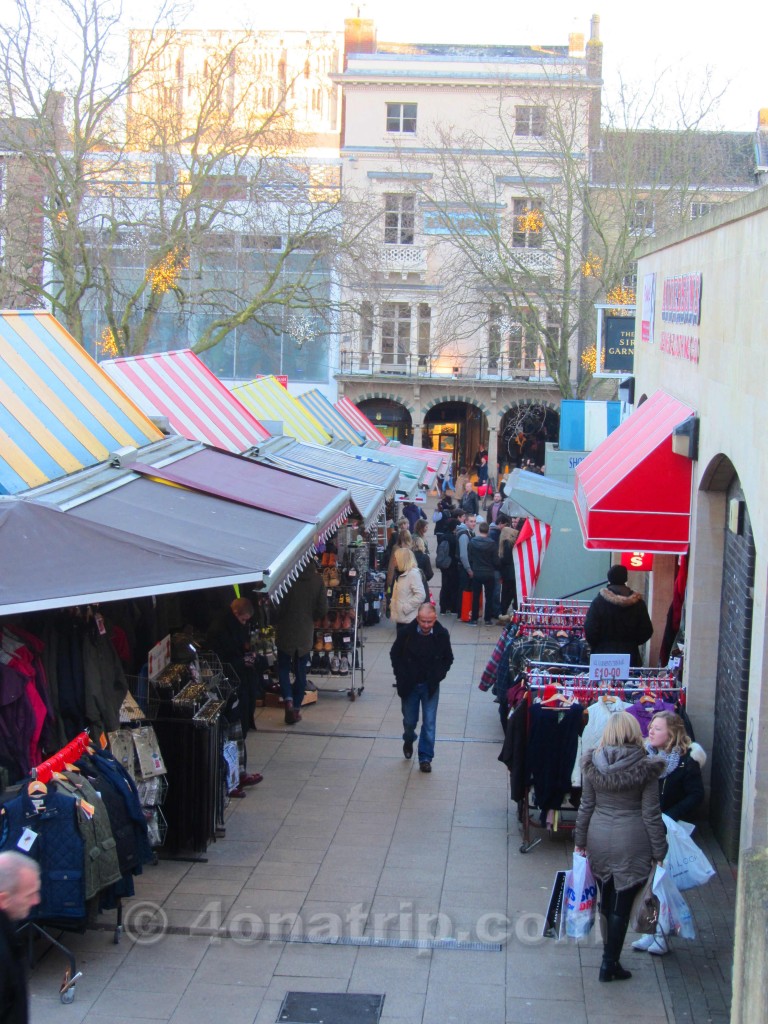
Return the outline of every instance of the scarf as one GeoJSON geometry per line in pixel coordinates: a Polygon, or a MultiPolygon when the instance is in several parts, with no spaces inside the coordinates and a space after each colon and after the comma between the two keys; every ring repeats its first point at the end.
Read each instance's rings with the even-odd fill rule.
{"type": "Polygon", "coordinates": [[[661,750],[657,750],[648,742],[646,742],[646,749],[649,755],[661,758],[666,762],[666,766],[660,777],[662,779],[666,777],[676,770],[680,763],[681,759],[681,754],[679,750],[675,749],[669,752],[661,750]]]}

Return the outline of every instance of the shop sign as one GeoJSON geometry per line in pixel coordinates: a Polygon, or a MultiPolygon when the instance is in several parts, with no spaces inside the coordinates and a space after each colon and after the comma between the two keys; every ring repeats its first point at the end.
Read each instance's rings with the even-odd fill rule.
{"type": "Polygon", "coordinates": [[[664,278],[661,320],[666,323],[699,325],[701,313],[701,295],[702,273],[693,273],[664,278]]]}
{"type": "Polygon", "coordinates": [[[629,552],[621,552],[621,564],[626,567],[629,571],[652,571],[653,567],[653,554],[639,551],[629,552]]]}
{"type": "Polygon", "coordinates": [[[603,369],[608,372],[626,372],[631,373],[633,370],[635,333],[634,329],[635,317],[617,316],[606,316],[605,322],[604,363],[603,369]]]}
{"type": "Polygon", "coordinates": [[[641,338],[644,343],[654,344],[655,296],[655,273],[645,275],[643,283],[643,289],[641,313],[641,338]]]}
{"type": "Polygon", "coordinates": [[[287,375],[275,375],[275,378],[287,391],[288,387],[288,379],[287,375]]]}

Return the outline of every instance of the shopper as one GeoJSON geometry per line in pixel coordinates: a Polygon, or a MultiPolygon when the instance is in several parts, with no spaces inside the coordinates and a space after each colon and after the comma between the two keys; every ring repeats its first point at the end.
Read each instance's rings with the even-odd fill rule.
{"type": "Polygon", "coordinates": [[[308,563],[277,607],[276,614],[276,638],[278,673],[285,714],[285,724],[292,725],[301,720],[301,708],[306,690],[306,662],[313,645],[315,620],[324,618],[328,610],[326,590],[315,559],[308,563]],[[291,672],[294,678],[291,684],[291,672]]]}
{"type": "Polygon", "coordinates": [[[413,536],[412,547],[413,553],[418,567],[422,572],[427,583],[433,578],[434,572],[424,536],[413,536]]]}
{"type": "Polygon", "coordinates": [[[28,917],[33,907],[40,903],[40,871],[36,860],[14,851],[0,853],[0,1023],[5,1024],[28,1024],[27,953],[25,944],[18,935],[17,926],[28,917]]]}
{"type": "MultiPolygon", "coordinates": [[[[649,756],[664,759],[665,765],[659,780],[660,811],[674,820],[691,821],[705,796],[701,773],[701,768],[706,761],[706,754],[700,745],[693,742],[687,734],[682,718],[675,713],[663,711],[656,714],[651,721],[645,746],[649,756]]],[[[669,950],[664,934],[659,928],[655,934],[645,935],[632,943],[633,948],[656,955],[665,955],[669,950]]]]}
{"type": "Polygon", "coordinates": [[[455,613],[459,610],[457,606],[458,578],[458,556],[456,534],[456,530],[459,525],[459,520],[455,518],[449,518],[446,522],[443,530],[438,536],[435,564],[441,574],[441,585],[439,599],[439,608],[441,614],[455,613]]]}
{"type": "Polygon", "coordinates": [[[488,517],[489,523],[496,523],[498,515],[504,502],[504,497],[500,491],[496,491],[493,495],[493,499],[488,508],[488,517]]]}
{"type": "MultiPolygon", "coordinates": [[[[254,655],[251,649],[249,624],[254,614],[253,602],[245,598],[236,598],[214,621],[208,631],[206,644],[220,657],[221,661],[230,665],[236,674],[240,683],[237,696],[245,759],[244,768],[247,764],[246,736],[249,731],[255,728],[253,719],[258,690],[258,685],[254,664],[254,655]]],[[[254,785],[262,781],[263,776],[258,773],[248,773],[243,769],[240,776],[239,785],[230,795],[244,797],[243,787],[254,785]]]]}
{"type": "Polygon", "coordinates": [[[426,514],[421,507],[412,502],[406,502],[403,507],[403,516],[408,522],[409,529],[413,534],[416,524],[422,519],[426,521],[426,514]]]}
{"type": "Polygon", "coordinates": [[[435,750],[436,718],[439,696],[439,686],[454,662],[449,633],[438,621],[434,607],[428,603],[421,603],[415,620],[399,633],[390,651],[390,656],[403,715],[403,754],[406,759],[411,759],[417,735],[416,728],[421,712],[421,728],[419,732],[417,753],[421,772],[430,773],[435,750]]]}
{"type": "Polygon", "coordinates": [[[467,480],[464,486],[464,490],[459,503],[461,509],[465,514],[477,516],[479,509],[479,500],[478,495],[474,488],[472,481],[467,480]]]}
{"type": "Polygon", "coordinates": [[[626,712],[615,712],[608,720],[597,748],[587,753],[582,760],[582,795],[575,828],[575,851],[588,857],[600,891],[600,911],[605,920],[603,957],[599,977],[602,982],[628,979],[632,974],[621,966],[620,958],[634,897],[646,882],[655,863],[660,865],[667,853],[666,833],[661,817],[658,780],[665,766],[663,758],[647,757],[638,722],[626,712]]]}
{"type": "Polygon", "coordinates": [[[413,551],[409,548],[397,548],[394,554],[395,573],[391,601],[391,616],[397,624],[398,633],[404,630],[407,625],[415,620],[419,606],[429,597],[422,573],[417,564],[413,551]]]}
{"type": "Polygon", "coordinates": [[[457,614],[461,616],[462,600],[464,592],[471,592],[471,567],[468,554],[468,545],[470,540],[474,535],[477,521],[475,515],[459,514],[459,525],[456,530],[457,562],[457,585],[456,606],[457,614]]]}
{"type": "Polygon", "coordinates": [[[516,580],[514,562],[514,547],[520,530],[511,523],[504,523],[499,536],[499,557],[501,581],[501,590],[500,609],[503,614],[508,614],[510,610],[517,607],[516,580]]]}
{"type": "Polygon", "coordinates": [[[585,636],[593,654],[630,654],[630,665],[640,667],[643,663],[639,648],[653,636],[653,628],[645,602],[639,593],[632,591],[627,585],[628,573],[624,565],[613,565],[608,572],[607,586],[601,590],[593,600],[587,613],[584,626],[585,636]]]}
{"type": "Polygon", "coordinates": [[[398,532],[393,536],[391,545],[388,548],[388,552],[385,556],[386,572],[386,581],[387,613],[391,614],[391,598],[396,568],[395,567],[395,552],[400,548],[412,549],[412,536],[408,527],[407,520],[402,519],[400,523],[405,524],[399,526],[398,532]]]}
{"type": "Polygon", "coordinates": [[[488,536],[489,528],[485,521],[478,524],[478,535],[468,541],[468,557],[470,565],[470,576],[472,583],[472,608],[470,622],[476,624],[479,618],[480,594],[484,591],[485,600],[484,617],[486,624],[491,624],[495,614],[495,594],[496,572],[500,565],[497,543],[488,536]]]}

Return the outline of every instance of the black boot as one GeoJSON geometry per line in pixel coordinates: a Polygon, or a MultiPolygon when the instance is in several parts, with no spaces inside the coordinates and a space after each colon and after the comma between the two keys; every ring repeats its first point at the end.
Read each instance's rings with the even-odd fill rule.
{"type": "Polygon", "coordinates": [[[613,913],[606,916],[606,937],[604,945],[604,953],[598,979],[602,982],[609,982],[615,980],[625,980],[631,978],[631,972],[623,968],[619,961],[628,925],[628,918],[613,913]]]}

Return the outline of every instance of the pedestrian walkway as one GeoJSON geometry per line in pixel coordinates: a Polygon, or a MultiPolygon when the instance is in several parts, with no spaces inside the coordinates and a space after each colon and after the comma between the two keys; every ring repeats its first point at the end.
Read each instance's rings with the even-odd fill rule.
{"type": "MultiPolygon", "coordinates": [[[[569,865],[573,845],[563,834],[548,835],[526,855],[521,854],[516,809],[509,799],[506,769],[497,761],[502,732],[495,703],[476,687],[499,628],[470,627],[447,615],[442,620],[450,628],[456,661],[441,690],[433,774],[425,775],[402,755],[402,724],[388,659],[395,626],[385,621],[367,631],[365,692],[353,702],[344,693],[323,692],[296,727],[286,727],[278,709],[258,711],[258,732],[249,735],[249,766],[264,773],[264,781],[229,808],[225,835],[198,861],[162,860],[136,880],[137,897],[126,905],[126,932],[117,945],[107,929],[66,937],[83,972],[73,1004],[62,1005],[57,994],[64,964],[54,952],[44,958],[32,975],[32,1024],[126,1024],[130,1021],[202,1024],[218,1018],[230,1024],[276,1024],[286,993],[383,995],[382,1024],[528,1024],[566,1020],[570,1024],[610,1024],[628,1018],[639,1024],[727,1022],[735,881],[705,831],[701,837],[719,873],[707,887],[689,894],[700,933],[694,942],[676,941],[669,957],[655,958],[626,948],[624,963],[634,971],[631,981],[607,985],[596,982],[601,948],[593,941],[579,946],[540,937],[554,872],[569,865]]],[[[325,1024],[376,1020],[362,1015],[325,1017],[325,1024]]],[[[318,684],[329,688],[344,683],[333,677],[318,684]]]]}

